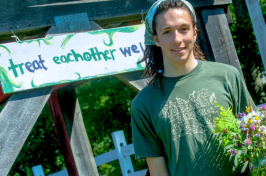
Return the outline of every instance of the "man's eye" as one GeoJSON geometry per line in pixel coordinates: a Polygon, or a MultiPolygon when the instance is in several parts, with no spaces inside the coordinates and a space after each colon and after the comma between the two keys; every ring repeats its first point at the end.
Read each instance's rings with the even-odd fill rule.
{"type": "Polygon", "coordinates": [[[169,31],[164,31],[163,34],[167,34],[171,32],[169,31]]]}

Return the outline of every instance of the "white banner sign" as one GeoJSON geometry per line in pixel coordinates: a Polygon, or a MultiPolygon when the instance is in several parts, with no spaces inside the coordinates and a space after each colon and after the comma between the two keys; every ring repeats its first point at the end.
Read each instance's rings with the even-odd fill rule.
{"type": "Polygon", "coordinates": [[[8,93],[47,86],[60,84],[68,82],[77,81],[102,76],[134,71],[143,69],[145,66],[137,63],[143,56],[144,49],[144,32],[145,28],[144,25],[136,25],[138,26],[133,26],[88,32],[84,33],[65,35],[48,38],[38,39],[27,41],[11,43],[0,45],[0,76],[3,93],[8,93]]]}

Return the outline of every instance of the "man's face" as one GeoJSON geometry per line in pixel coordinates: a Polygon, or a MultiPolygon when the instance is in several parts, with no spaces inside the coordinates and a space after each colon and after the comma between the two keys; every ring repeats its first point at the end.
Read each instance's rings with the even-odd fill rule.
{"type": "Polygon", "coordinates": [[[158,47],[161,47],[163,55],[165,69],[167,69],[167,65],[171,64],[183,65],[189,60],[194,59],[193,50],[194,42],[196,39],[196,28],[193,28],[192,21],[189,12],[183,9],[171,8],[157,15],[156,19],[156,27],[157,35],[153,36],[155,42],[158,47]]]}

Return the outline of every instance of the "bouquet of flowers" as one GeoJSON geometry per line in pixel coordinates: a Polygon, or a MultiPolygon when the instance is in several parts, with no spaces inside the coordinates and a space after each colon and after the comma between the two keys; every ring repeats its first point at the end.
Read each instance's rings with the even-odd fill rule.
{"type": "Polygon", "coordinates": [[[265,119],[266,111],[266,105],[262,106],[258,108],[252,109],[251,105],[246,108],[246,112],[240,113],[236,116],[233,115],[231,107],[226,110],[222,107],[216,103],[220,110],[220,117],[215,119],[216,124],[214,132],[220,135],[221,144],[225,147],[227,154],[234,155],[238,153],[237,157],[239,162],[248,161],[251,163],[251,175],[266,175],[266,158],[265,160],[266,152],[266,117],[265,119]]]}

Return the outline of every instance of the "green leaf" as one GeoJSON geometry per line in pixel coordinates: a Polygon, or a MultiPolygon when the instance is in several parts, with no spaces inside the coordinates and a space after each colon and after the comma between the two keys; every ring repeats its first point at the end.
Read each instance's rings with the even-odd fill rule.
{"type": "Polygon", "coordinates": [[[138,63],[143,57],[142,55],[140,58],[139,56],[137,63],[137,67],[140,69],[145,69],[145,67],[141,65],[141,63],[138,64],[138,63]]]}
{"type": "Polygon", "coordinates": [[[216,124],[215,127],[214,133],[224,133],[224,129],[225,129],[232,134],[232,133],[235,134],[239,132],[239,129],[237,129],[238,125],[238,119],[234,116],[232,112],[232,108],[230,106],[227,110],[223,108],[223,107],[216,103],[213,103],[218,106],[220,110],[220,116],[218,119],[217,116],[214,120],[216,124]]]}
{"type": "Polygon", "coordinates": [[[63,41],[61,45],[61,49],[62,47],[64,50],[64,48],[68,42],[75,34],[71,34],[67,36],[63,41]]]}
{"type": "Polygon", "coordinates": [[[2,45],[0,45],[0,49],[1,48],[8,52],[8,53],[10,57],[11,53],[10,50],[6,47],[2,45]]]}
{"type": "Polygon", "coordinates": [[[253,148],[252,144],[251,146],[250,144],[247,148],[250,150],[254,149],[253,148]]]}
{"type": "Polygon", "coordinates": [[[74,75],[75,73],[78,77],[77,79],[67,80],[63,80],[56,82],[45,83],[40,85],[36,85],[34,82],[34,78],[32,78],[31,83],[32,88],[44,87],[49,86],[61,84],[75,81],[81,80],[81,75],[79,73],[75,72],[74,75]]]}
{"type": "Polygon", "coordinates": [[[12,80],[11,79],[8,74],[6,70],[2,67],[0,65],[0,76],[1,80],[2,88],[3,89],[5,93],[9,93],[14,91],[14,87],[19,88],[22,86],[22,83],[16,84],[18,83],[16,83],[12,80]]]}
{"type": "Polygon", "coordinates": [[[33,42],[37,42],[39,47],[41,45],[41,41],[42,41],[47,45],[53,45],[54,43],[47,40],[50,40],[54,37],[50,37],[48,38],[41,39],[37,39],[24,41],[17,42],[21,44],[25,43],[29,44],[33,42]]]}
{"type": "Polygon", "coordinates": [[[45,44],[49,45],[53,45],[54,43],[47,40],[50,40],[52,38],[44,38],[43,40],[45,44]]]}
{"type": "Polygon", "coordinates": [[[137,30],[144,25],[137,25],[135,26],[125,27],[119,28],[115,28],[111,29],[103,30],[88,32],[89,34],[96,35],[103,34],[107,34],[109,38],[109,43],[108,43],[105,41],[103,41],[105,45],[109,47],[113,45],[113,35],[117,32],[127,33],[131,33],[137,30]]]}

